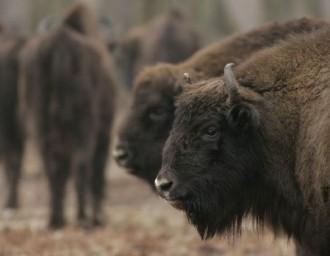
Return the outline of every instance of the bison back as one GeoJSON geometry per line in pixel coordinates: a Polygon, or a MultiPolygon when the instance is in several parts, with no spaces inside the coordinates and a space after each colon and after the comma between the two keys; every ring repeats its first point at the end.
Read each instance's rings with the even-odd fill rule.
{"type": "Polygon", "coordinates": [[[38,134],[44,145],[58,146],[59,150],[81,147],[91,142],[93,134],[95,134],[100,125],[100,117],[111,116],[111,109],[106,109],[111,105],[113,81],[110,76],[110,70],[105,62],[104,51],[98,49],[102,47],[80,34],[65,28],[61,28],[57,31],[44,37],[40,37],[37,42],[32,43],[31,48],[27,47],[24,59],[25,64],[23,68],[25,75],[24,90],[28,106],[31,106],[33,115],[37,125],[38,134]],[[105,102],[104,97],[110,99],[105,102]]]}

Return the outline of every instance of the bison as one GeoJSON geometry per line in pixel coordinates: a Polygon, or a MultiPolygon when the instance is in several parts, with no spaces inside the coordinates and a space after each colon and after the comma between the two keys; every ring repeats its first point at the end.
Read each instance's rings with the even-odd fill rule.
{"type": "Polygon", "coordinates": [[[147,24],[132,28],[117,44],[117,48],[118,64],[122,71],[123,80],[126,86],[130,88],[133,80],[140,70],[144,67],[160,62],[177,63],[182,61],[191,56],[195,51],[199,49],[201,44],[199,34],[191,24],[181,10],[173,8],[166,13],[147,24]]]}
{"type": "Polygon", "coordinates": [[[153,67],[148,68],[140,74],[135,82],[133,93],[133,102],[130,110],[119,131],[119,140],[114,151],[115,158],[120,165],[126,168],[133,174],[145,180],[152,186],[161,164],[161,152],[165,141],[168,136],[174,117],[174,98],[180,91],[180,86],[184,72],[189,72],[191,79],[196,80],[215,76],[222,75],[224,66],[228,62],[240,62],[250,56],[258,50],[275,44],[289,37],[294,34],[307,33],[329,25],[321,20],[305,19],[299,19],[283,23],[272,23],[246,33],[235,35],[199,51],[186,61],[176,65],[170,64],[159,64],[153,67]]]}
{"type": "Polygon", "coordinates": [[[330,27],[304,35],[296,36],[271,48],[260,51],[237,67],[234,74],[231,64],[226,65],[223,77],[186,86],[176,102],[175,120],[168,139],[164,147],[162,167],[155,182],[159,194],[177,208],[184,210],[191,223],[196,226],[201,238],[208,238],[226,231],[238,231],[243,218],[248,215],[252,216],[257,224],[270,226],[276,233],[282,231],[296,240],[299,255],[329,255],[330,249],[330,78],[330,27]]]}
{"type": "Polygon", "coordinates": [[[6,183],[8,185],[9,189],[8,197],[5,206],[6,208],[15,209],[19,207],[18,196],[18,189],[21,172],[21,166],[23,151],[24,136],[18,116],[18,95],[19,61],[19,54],[24,44],[25,40],[23,37],[15,36],[10,36],[6,34],[0,34],[0,155],[1,159],[4,163],[5,172],[7,180],[6,183]]]}
{"type": "Polygon", "coordinates": [[[110,140],[109,135],[114,113],[115,87],[115,81],[107,48],[98,38],[95,19],[84,5],[78,4],[70,10],[59,27],[53,31],[37,37],[28,42],[21,57],[22,65],[21,69],[22,75],[21,86],[21,99],[22,119],[30,118],[41,152],[48,179],[50,191],[50,213],[49,224],[51,228],[60,228],[65,225],[64,210],[65,191],[69,176],[74,174],[78,202],[77,213],[78,222],[84,225],[100,225],[103,221],[103,212],[102,207],[105,194],[105,168],[110,140]],[[85,210],[89,199],[91,199],[91,217],[85,210]]]}

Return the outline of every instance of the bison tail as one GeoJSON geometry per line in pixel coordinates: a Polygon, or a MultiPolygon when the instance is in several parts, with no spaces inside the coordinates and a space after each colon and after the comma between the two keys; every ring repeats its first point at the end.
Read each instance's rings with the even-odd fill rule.
{"type": "Polygon", "coordinates": [[[78,3],[73,6],[68,12],[64,18],[62,23],[64,27],[68,27],[73,30],[82,34],[93,34],[96,30],[96,20],[93,14],[89,8],[85,5],[81,3],[78,3]]]}

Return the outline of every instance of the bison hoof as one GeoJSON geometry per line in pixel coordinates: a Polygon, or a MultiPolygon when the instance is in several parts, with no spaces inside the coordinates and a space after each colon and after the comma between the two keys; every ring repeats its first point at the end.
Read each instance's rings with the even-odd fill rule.
{"type": "Polygon", "coordinates": [[[83,229],[85,230],[89,230],[101,227],[105,225],[105,221],[103,219],[99,218],[94,218],[90,219],[82,219],[78,220],[78,226],[83,229]]]}
{"type": "Polygon", "coordinates": [[[92,225],[95,227],[102,227],[106,225],[106,222],[104,218],[98,217],[100,218],[93,218],[92,225]]]}
{"type": "Polygon", "coordinates": [[[90,220],[87,219],[89,218],[78,218],[78,224],[77,226],[82,229],[87,230],[89,230],[93,228],[93,227],[90,220]]]}
{"type": "Polygon", "coordinates": [[[63,228],[66,224],[64,218],[56,217],[53,218],[52,217],[49,223],[49,228],[55,230],[63,228]]]}

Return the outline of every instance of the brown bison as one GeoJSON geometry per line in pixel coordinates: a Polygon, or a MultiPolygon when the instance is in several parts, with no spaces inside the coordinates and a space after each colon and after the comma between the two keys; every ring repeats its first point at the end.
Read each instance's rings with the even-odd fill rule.
{"type": "Polygon", "coordinates": [[[184,72],[189,72],[192,80],[196,80],[221,75],[225,64],[234,61],[238,63],[250,56],[258,50],[273,45],[282,40],[294,34],[305,33],[313,31],[329,25],[325,22],[311,19],[299,19],[280,24],[273,23],[244,34],[235,35],[225,40],[208,47],[198,52],[186,61],[178,65],[164,64],[160,64],[149,68],[142,72],[137,78],[133,92],[133,101],[131,109],[121,128],[119,135],[119,141],[114,152],[115,158],[120,165],[127,168],[131,173],[147,181],[153,186],[154,181],[161,164],[161,154],[163,146],[171,128],[174,116],[174,99],[180,90],[180,86],[184,72]]]}
{"type": "Polygon", "coordinates": [[[283,231],[297,241],[299,255],[329,255],[330,249],[330,69],[330,27],[308,34],[298,36],[271,48],[259,52],[236,68],[236,79],[232,70],[232,64],[226,65],[223,78],[215,79],[186,87],[176,102],[176,110],[174,124],[164,148],[162,166],[155,182],[160,195],[176,207],[185,211],[188,218],[204,239],[219,233],[239,230],[242,219],[249,214],[259,223],[269,225],[276,232],[283,231]]]}
{"type": "Polygon", "coordinates": [[[199,49],[201,45],[199,35],[185,16],[179,9],[172,9],[160,17],[145,25],[131,29],[124,38],[118,42],[118,63],[122,71],[123,80],[127,87],[131,87],[132,82],[135,77],[142,68],[159,62],[177,63],[182,61],[191,56],[195,51],[199,49]]]}
{"type": "Polygon", "coordinates": [[[109,135],[113,117],[114,107],[114,81],[110,59],[106,47],[97,37],[94,18],[83,5],[76,5],[67,15],[62,23],[56,30],[31,40],[25,48],[22,57],[22,113],[32,118],[43,160],[48,177],[50,192],[50,206],[51,210],[49,224],[53,228],[60,228],[66,223],[63,212],[66,186],[70,175],[74,175],[75,179],[78,203],[77,218],[81,224],[86,224],[98,225],[102,223],[102,204],[105,191],[105,168],[110,140],[109,135]],[[87,199],[91,199],[91,206],[92,216],[87,216],[86,207],[87,199]]]}
{"type": "Polygon", "coordinates": [[[19,61],[19,54],[25,41],[25,39],[15,36],[9,36],[5,34],[1,34],[0,37],[0,156],[4,164],[5,172],[7,180],[6,182],[9,188],[8,198],[5,207],[14,209],[18,207],[18,187],[21,174],[21,166],[23,150],[23,144],[24,138],[18,116],[18,95],[19,61]]]}

